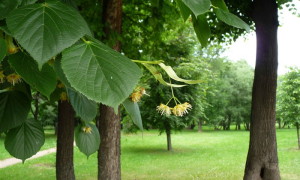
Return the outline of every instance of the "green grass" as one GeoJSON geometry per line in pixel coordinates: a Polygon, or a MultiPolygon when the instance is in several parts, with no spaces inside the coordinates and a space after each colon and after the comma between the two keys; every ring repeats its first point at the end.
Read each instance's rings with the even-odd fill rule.
{"type": "MultiPolygon", "coordinates": [[[[122,180],[185,180],[191,179],[218,180],[238,180],[242,179],[248,147],[249,132],[243,131],[215,131],[207,130],[202,133],[198,133],[194,131],[185,131],[172,134],[172,139],[174,151],[170,152],[166,151],[166,138],[164,134],[159,136],[157,131],[144,132],[143,135],[140,133],[136,135],[122,135],[122,180]]],[[[296,133],[295,129],[284,129],[277,131],[278,149],[281,175],[283,180],[296,180],[300,179],[300,151],[296,149],[297,145],[296,133]]],[[[22,179],[26,180],[41,179],[50,180],[55,179],[55,154],[51,154],[34,160],[26,161],[24,165],[20,164],[5,168],[0,170],[0,179],[22,179]]],[[[97,164],[96,155],[94,154],[88,159],[75,148],[75,166],[76,176],[78,180],[94,180],[97,176],[97,164]]]]}

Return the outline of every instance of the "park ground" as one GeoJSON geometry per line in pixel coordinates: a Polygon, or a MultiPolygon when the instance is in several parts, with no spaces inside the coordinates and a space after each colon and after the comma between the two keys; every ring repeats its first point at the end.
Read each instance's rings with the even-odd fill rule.
{"type": "MultiPolygon", "coordinates": [[[[122,180],[129,180],[220,180],[238,180],[242,179],[248,148],[249,132],[245,131],[214,131],[207,128],[201,133],[191,130],[186,130],[172,134],[173,151],[169,153],[166,149],[166,138],[164,134],[161,135],[155,130],[140,132],[136,134],[122,134],[122,180]]],[[[42,180],[55,180],[55,152],[39,158],[27,161],[23,164],[19,164],[0,169],[0,180],[33,180],[37,179],[42,180]]],[[[300,152],[297,148],[296,129],[281,129],[277,131],[278,150],[281,176],[283,180],[300,180],[300,152]]],[[[93,180],[97,179],[97,163],[96,154],[91,155],[88,159],[75,147],[75,158],[74,158],[76,178],[79,180],[93,180]]],[[[55,147],[56,138],[53,134],[53,131],[46,131],[46,142],[42,149],[55,147]]],[[[0,139],[0,160],[11,157],[4,149],[3,136],[0,139]]]]}

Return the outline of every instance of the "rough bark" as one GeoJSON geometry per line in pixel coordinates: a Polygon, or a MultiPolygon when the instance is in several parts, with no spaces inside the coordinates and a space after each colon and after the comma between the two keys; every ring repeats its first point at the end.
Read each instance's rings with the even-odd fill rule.
{"type": "Polygon", "coordinates": [[[100,116],[98,126],[100,134],[101,141],[100,148],[98,152],[98,180],[121,180],[120,155],[120,131],[121,125],[119,120],[120,118],[118,114],[117,116],[112,108],[101,104],[100,109],[100,116]]]}
{"type": "Polygon", "coordinates": [[[275,113],[276,96],[277,76],[278,57],[277,42],[277,29],[278,25],[277,8],[276,0],[254,0],[253,5],[253,17],[256,29],[257,45],[257,49],[255,73],[252,96],[252,103],[250,127],[250,142],[247,159],[245,170],[244,180],[279,180],[280,176],[278,164],[276,137],[276,131],[275,126],[276,122],[275,113]]]}
{"type": "Polygon", "coordinates": [[[74,119],[75,113],[71,105],[68,101],[60,101],[58,104],[58,123],[57,142],[56,163],[56,179],[59,180],[74,180],[75,178],[73,162],[73,153],[74,131],[74,119]]]}
{"type": "MultiPolygon", "coordinates": [[[[120,133],[121,129],[120,118],[119,113],[115,115],[113,108],[100,104],[100,116],[97,123],[100,134],[101,142],[98,153],[98,180],[121,180],[120,150],[120,133]]],[[[107,40],[108,43],[117,51],[121,51],[121,43],[117,40],[116,35],[121,33],[122,11],[122,0],[103,0],[103,10],[102,15],[103,19],[104,29],[105,36],[103,40],[107,40]]]]}

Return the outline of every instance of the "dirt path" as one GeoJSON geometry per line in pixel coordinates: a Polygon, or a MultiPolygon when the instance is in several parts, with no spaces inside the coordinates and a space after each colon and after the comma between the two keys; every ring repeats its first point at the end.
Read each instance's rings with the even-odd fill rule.
{"type": "MultiPolygon", "coordinates": [[[[7,158],[9,159],[1,160],[0,161],[0,168],[3,168],[13,165],[20,163],[21,163],[23,162],[19,159],[13,158],[7,158]]],[[[28,159],[26,160],[29,160],[41,157],[46,155],[52,153],[56,152],[56,148],[57,147],[45,150],[39,152],[35,155],[28,159]]]]}

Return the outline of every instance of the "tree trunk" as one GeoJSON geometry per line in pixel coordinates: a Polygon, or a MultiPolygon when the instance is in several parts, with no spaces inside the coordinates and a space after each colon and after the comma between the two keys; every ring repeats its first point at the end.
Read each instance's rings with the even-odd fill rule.
{"type": "Polygon", "coordinates": [[[282,119],[278,118],[278,128],[281,129],[282,128],[281,125],[281,120],[282,119]]]}
{"type": "Polygon", "coordinates": [[[74,117],[75,113],[71,105],[68,101],[59,101],[58,106],[58,123],[57,142],[56,163],[56,179],[59,180],[74,180],[75,178],[73,162],[73,153],[74,131],[74,117]]]}
{"type": "Polygon", "coordinates": [[[199,120],[198,125],[198,132],[202,132],[202,122],[203,121],[199,120]]]}
{"type": "Polygon", "coordinates": [[[278,25],[277,8],[276,0],[254,0],[253,5],[253,17],[256,27],[257,47],[256,64],[255,73],[252,96],[252,103],[250,127],[250,142],[247,159],[245,170],[244,180],[279,180],[280,176],[278,164],[276,137],[276,130],[275,126],[276,122],[275,114],[276,94],[278,57],[277,48],[277,29],[278,25]]]}
{"type": "Polygon", "coordinates": [[[120,128],[121,128],[119,112],[117,116],[112,108],[104,105],[100,105],[100,116],[98,124],[100,135],[101,141],[100,148],[98,152],[98,180],[121,180],[120,155],[120,128]]]}
{"type": "MultiPolygon", "coordinates": [[[[120,119],[120,115],[115,114],[113,108],[100,104],[100,116],[98,120],[98,127],[100,134],[101,142],[100,147],[98,153],[98,180],[121,180],[120,150],[120,134],[121,128],[120,119]]],[[[111,47],[117,51],[121,51],[121,45],[116,35],[121,33],[122,11],[122,0],[103,0],[103,19],[105,38],[111,47]]]]}
{"type": "Polygon", "coordinates": [[[171,131],[169,128],[167,131],[166,129],[167,141],[167,149],[168,151],[172,151],[173,149],[172,150],[171,136],[171,131]]]}
{"type": "Polygon", "coordinates": [[[248,122],[244,124],[245,130],[248,131],[250,130],[250,122],[249,124],[248,122]]]}
{"type": "Polygon", "coordinates": [[[300,151],[300,141],[299,128],[299,124],[297,121],[296,126],[297,132],[298,144],[298,148],[300,151]]]}
{"type": "Polygon", "coordinates": [[[226,130],[230,130],[231,120],[231,115],[228,115],[228,119],[227,123],[226,127],[227,125],[226,130]]]}
{"type": "Polygon", "coordinates": [[[192,130],[194,129],[196,125],[195,125],[194,121],[190,126],[189,129],[192,130]]]}

